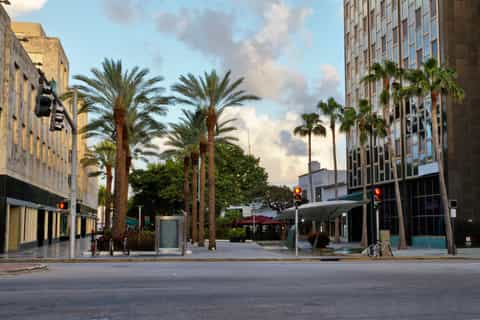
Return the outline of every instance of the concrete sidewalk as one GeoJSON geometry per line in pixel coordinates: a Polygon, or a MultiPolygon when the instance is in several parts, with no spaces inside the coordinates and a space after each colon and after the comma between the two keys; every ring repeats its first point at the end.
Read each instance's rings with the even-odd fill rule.
{"type": "Polygon", "coordinates": [[[45,265],[36,263],[0,263],[0,275],[11,274],[13,274],[25,272],[30,272],[35,271],[46,270],[47,268],[45,265]]]}

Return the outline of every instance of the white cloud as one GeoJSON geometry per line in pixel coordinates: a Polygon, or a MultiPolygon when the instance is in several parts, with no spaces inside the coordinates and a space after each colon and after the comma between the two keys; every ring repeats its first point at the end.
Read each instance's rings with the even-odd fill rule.
{"type": "MultiPolygon", "coordinates": [[[[280,63],[279,59],[287,55],[293,49],[301,52],[302,48],[295,48],[293,42],[295,38],[301,38],[309,34],[305,27],[305,21],[314,13],[310,7],[292,7],[279,0],[270,0],[266,1],[252,1],[244,3],[260,21],[259,29],[239,40],[235,35],[235,29],[237,16],[219,10],[207,9],[203,10],[184,8],[177,13],[165,12],[159,13],[156,19],[157,30],[162,33],[171,34],[192,49],[196,50],[220,63],[223,69],[232,69],[235,76],[245,76],[245,85],[247,90],[264,98],[270,99],[298,110],[312,108],[318,98],[318,92],[310,92],[309,84],[305,76],[293,67],[280,63]]],[[[332,92],[326,95],[334,95],[338,88],[333,88],[332,92]]]]}
{"type": "MultiPolygon", "coordinates": [[[[236,118],[239,129],[236,134],[239,139],[239,144],[248,153],[248,136],[250,133],[250,138],[251,150],[253,155],[260,158],[260,164],[265,167],[269,175],[270,183],[292,185],[296,184],[298,180],[298,176],[305,173],[307,169],[308,158],[306,140],[305,138],[301,138],[293,135],[293,129],[302,123],[300,117],[297,113],[287,112],[282,119],[274,119],[267,115],[259,115],[254,107],[234,107],[226,110],[222,116],[226,118],[236,118]]],[[[314,137],[312,143],[312,161],[319,161],[323,167],[333,168],[331,140],[331,135],[329,131],[327,137],[314,137]]],[[[338,143],[337,150],[345,150],[345,140],[343,135],[337,134],[338,143]]],[[[337,152],[339,169],[344,168],[345,157],[343,152],[337,152]]]]}
{"type": "Polygon", "coordinates": [[[11,4],[9,5],[4,5],[4,7],[8,13],[11,17],[14,17],[30,13],[34,11],[40,10],[43,6],[44,7],[47,2],[47,0],[10,0],[11,4]]]}
{"type": "Polygon", "coordinates": [[[151,0],[103,0],[103,4],[104,10],[108,18],[110,18],[113,22],[121,24],[130,24],[139,20],[144,13],[145,7],[149,2],[151,0]]]}

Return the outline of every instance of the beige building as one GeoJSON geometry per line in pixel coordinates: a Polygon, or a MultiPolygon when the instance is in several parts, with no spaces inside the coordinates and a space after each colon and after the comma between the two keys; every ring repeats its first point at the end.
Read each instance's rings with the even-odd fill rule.
{"type": "MultiPolygon", "coordinates": [[[[48,80],[54,79],[57,84],[57,91],[60,96],[68,89],[69,69],[69,62],[59,39],[46,36],[40,24],[28,23],[12,23],[4,9],[0,6],[0,88],[1,92],[0,99],[0,252],[14,251],[24,247],[42,245],[63,238],[69,238],[69,223],[68,214],[57,209],[56,204],[69,198],[69,191],[71,160],[71,128],[67,122],[63,131],[49,131],[50,118],[37,118],[34,113],[38,86],[39,74],[37,68],[41,69],[48,80]]],[[[97,178],[88,178],[88,171],[78,164],[77,186],[79,203],[78,205],[77,236],[85,236],[95,228],[95,215],[97,204],[97,178]]],[[[78,147],[78,159],[82,159],[86,149],[86,141],[80,137],[78,147]]],[[[81,127],[87,123],[87,114],[78,117],[78,126],[81,127]]],[[[71,103],[65,103],[67,112],[71,113],[71,103]]]]}

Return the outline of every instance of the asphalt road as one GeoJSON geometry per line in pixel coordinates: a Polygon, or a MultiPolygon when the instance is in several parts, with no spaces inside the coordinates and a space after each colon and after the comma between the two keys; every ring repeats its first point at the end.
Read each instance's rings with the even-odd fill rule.
{"type": "Polygon", "coordinates": [[[97,319],[223,319],[422,319],[480,319],[480,263],[446,262],[412,262],[340,263],[334,262],[302,263],[134,263],[50,264],[48,272],[42,272],[0,277],[0,319],[97,319]]]}

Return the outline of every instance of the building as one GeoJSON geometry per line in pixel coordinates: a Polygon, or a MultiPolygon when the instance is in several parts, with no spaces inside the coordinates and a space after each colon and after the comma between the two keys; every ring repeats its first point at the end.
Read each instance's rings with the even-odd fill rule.
{"type": "MultiPolygon", "coordinates": [[[[49,119],[35,117],[34,110],[39,80],[38,66],[48,78],[57,81],[57,90],[60,95],[68,89],[69,63],[59,39],[46,36],[40,24],[22,23],[12,23],[4,9],[0,6],[0,157],[0,252],[8,252],[31,246],[39,246],[67,237],[70,231],[68,214],[57,209],[57,203],[69,199],[71,158],[71,129],[67,122],[64,131],[49,132],[49,119]]],[[[88,171],[79,165],[76,179],[79,203],[76,235],[84,236],[95,228],[95,216],[91,214],[97,206],[97,180],[88,177],[88,171]]],[[[86,149],[86,144],[83,139],[79,139],[78,159],[81,159],[86,149]]],[[[85,115],[78,117],[79,127],[86,123],[87,119],[85,115]]],[[[71,104],[66,103],[67,110],[71,113],[71,104]]]]}
{"type": "MultiPolygon", "coordinates": [[[[360,99],[369,99],[378,111],[381,82],[371,86],[360,82],[372,64],[386,59],[394,61],[403,68],[419,68],[425,60],[432,57],[458,71],[460,85],[466,90],[466,98],[461,105],[445,99],[440,102],[440,118],[441,128],[440,137],[443,141],[449,198],[457,201],[457,215],[454,232],[457,246],[465,246],[471,242],[475,245],[480,245],[480,203],[477,199],[480,189],[480,146],[477,129],[480,124],[480,92],[477,87],[480,77],[480,37],[477,31],[480,26],[480,2],[475,0],[344,0],[344,14],[346,89],[346,106],[355,107],[360,99]]],[[[438,166],[432,146],[431,135],[431,100],[427,97],[423,99],[411,98],[403,108],[396,106],[392,112],[392,128],[395,151],[395,162],[398,169],[405,217],[407,240],[411,246],[445,247],[445,236],[443,216],[438,181],[438,166]]],[[[395,201],[392,175],[384,142],[377,139],[373,146],[367,146],[367,176],[368,186],[377,185],[383,189],[383,202],[380,207],[380,228],[392,231],[394,243],[398,234],[398,216],[395,211],[395,201]]],[[[357,134],[353,129],[347,140],[348,193],[361,192],[362,182],[357,134]]]]}
{"type": "MultiPolygon", "coordinates": [[[[312,161],[311,165],[313,190],[314,195],[312,196],[310,190],[309,174],[307,173],[298,177],[298,184],[302,189],[302,197],[310,202],[316,201],[314,202],[334,200],[335,198],[334,170],[325,169],[320,167],[320,163],[316,161],[312,161]]],[[[337,170],[338,188],[338,196],[340,197],[347,194],[346,171],[344,170],[337,170]]]]}

